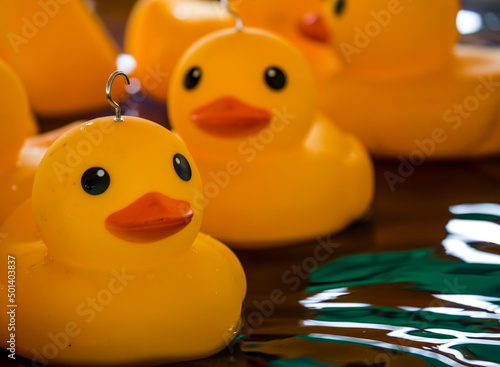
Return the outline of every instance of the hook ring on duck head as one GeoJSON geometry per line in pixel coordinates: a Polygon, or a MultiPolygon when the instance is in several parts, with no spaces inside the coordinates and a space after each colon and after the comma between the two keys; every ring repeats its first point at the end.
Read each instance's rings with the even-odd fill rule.
{"type": "Polygon", "coordinates": [[[111,98],[111,89],[114,79],[119,75],[123,75],[125,79],[126,84],[129,85],[130,83],[128,76],[122,71],[118,70],[113,73],[109,78],[106,87],[106,94],[108,101],[113,108],[114,108],[116,112],[116,117],[113,119],[116,121],[124,121],[122,117],[121,116],[121,108],[119,104],[111,98]]]}
{"type": "Polygon", "coordinates": [[[243,29],[243,23],[241,18],[240,15],[235,12],[231,7],[229,3],[229,0],[221,0],[221,5],[235,18],[236,24],[236,28],[238,31],[242,31],[243,29]]]}

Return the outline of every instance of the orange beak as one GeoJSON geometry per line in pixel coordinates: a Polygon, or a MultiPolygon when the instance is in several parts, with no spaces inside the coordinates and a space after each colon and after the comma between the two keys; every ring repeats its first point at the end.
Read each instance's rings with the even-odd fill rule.
{"type": "Polygon", "coordinates": [[[272,115],[269,111],[248,105],[237,99],[230,97],[222,97],[192,112],[191,120],[202,130],[210,134],[225,137],[238,137],[251,135],[256,133],[271,122],[272,115]]]}
{"type": "Polygon", "coordinates": [[[137,200],[125,208],[109,215],[105,221],[105,226],[108,231],[117,237],[129,242],[140,243],[148,243],[157,241],[163,239],[176,233],[190,223],[193,216],[193,212],[188,202],[174,199],[159,193],[148,193],[137,200]]]}
{"type": "Polygon", "coordinates": [[[305,36],[320,42],[324,43],[328,43],[330,40],[330,32],[328,29],[323,15],[319,13],[308,13],[310,14],[305,14],[299,23],[299,29],[305,36]]]}

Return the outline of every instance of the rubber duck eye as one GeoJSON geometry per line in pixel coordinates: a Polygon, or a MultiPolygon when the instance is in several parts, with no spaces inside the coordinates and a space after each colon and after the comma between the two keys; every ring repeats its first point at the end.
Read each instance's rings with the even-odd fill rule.
{"type": "Polygon", "coordinates": [[[199,83],[202,75],[201,70],[199,67],[194,67],[190,69],[186,75],[184,83],[186,88],[186,89],[190,90],[195,88],[199,83]]]}
{"type": "Polygon", "coordinates": [[[85,192],[91,195],[100,195],[104,193],[108,188],[110,184],[110,177],[108,173],[103,168],[99,167],[94,167],[87,170],[82,176],[81,180],[81,184],[85,192]]]}
{"type": "Polygon", "coordinates": [[[334,7],[334,11],[337,16],[340,16],[344,12],[346,4],[346,0],[337,0],[334,7]]]}
{"type": "Polygon", "coordinates": [[[269,67],[265,72],[265,80],[268,86],[273,89],[276,90],[282,90],[286,85],[287,81],[285,73],[279,68],[277,67],[269,67]]]}
{"type": "Polygon", "coordinates": [[[178,176],[184,181],[188,181],[192,178],[192,173],[190,165],[186,158],[183,155],[179,154],[175,154],[173,158],[173,162],[174,168],[178,176]]]}

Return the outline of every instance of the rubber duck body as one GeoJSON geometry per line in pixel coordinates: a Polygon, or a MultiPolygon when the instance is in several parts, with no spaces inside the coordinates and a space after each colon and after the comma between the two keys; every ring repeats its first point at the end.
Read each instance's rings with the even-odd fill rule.
{"type": "Polygon", "coordinates": [[[33,137],[37,129],[37,124],[31,112],[27,94],[20,79],[6,63],[0,60],[0,82],[2,86],[0,90],[0,225],[13,210],[25,200],[30,197],[35,172],[41,159],[52,142],[61,134],[63,130],[58,130],[33,137]]]}
{"type": "Polygon", "coordinates": [[[368,209],[373,193],[373,173],[370,159],[362,145],[352,136],[341,132],[333,123],[318,113],[314,81],[306,62],[293,46],[279,37],[258,29],[246,28],[242,31],[230,29],[213,33],[200,40],[187,51],[175,69],[168,100],[170,120],[174,129],[188,146],[197,161],[204,182],[205,210],[204,231],[237,247],[250,248],[285,245],[311,239],[340,230],[359,217],[368,209]]]}
{"type": "MultiPolygon", "coordinates": [[[[111,118],[96,119],[68,132],[52,146],[42,161],[36,175],[31,205],[27,202],[7,221],[2,231],[10,234],[1,246],[3,255],[16,258],[16,354],[50,365],[80,365],[152,366],[206,357],[224,348],[238,332],[242,302],[246,291],[246,282],[242,268],[234,254],[221,243],[199,232],[203,210],[193,203],[194,192],[201,187],[200,176],[186,147],[170,132],[157,124],[139,118],[124,116],[124,122],[116,122],[111,118]],[[34,225],[19,223],[31,209],[34,225]]],[[[8,339],[6,319],[1,318],[3,347],[8,339]]],[[[3,305],[8,305],[7,285],[1,288],[3,305]]]]}
{"type": "Polygon", "coordinates": [[[457,0],[431,1],[389,1],[379,0],[371,2],[368,8],[364,2],[357,0],[329,0],[325,5],[323,16],[331,34],[331,43],[344,65],[342,71],[325,79],[320,89],[320,105],[328,116],[336,120],[342,127],[358,136],[374,155],[392,157],[403,155],[420,161],[427,158],[464,158],[500,152],[500,116],[498,107],[500,99],[500,52],[496,50],[455,44],[458,34],[455,24],[459,5],[457,0]]]}
{"type": "Polygon", "coordinates": [[[82,0],[50,1],[27,0],[21,1],[0,0],[0,55],[19,75],[26,87],[33,110],[39,115],[52,117],[79,114],[107,107],[106,101],[102,99],[99,92],[103,81],[116,69],[117,48],[94,13],[86,7],[88,3],[82,0]],[[73,74],[76,69],[89,71],[69,88],[66,77],[73,74]],[[36,59],[36,68],[33,64],[36,59]]]}
{"type": "MultiPolygon", "coordinates": [[[[166,99],[172,71],[182,55],[198,39],[212,32],[232,27],[234,20],[224,7],[217,2],[209,2],[202,0],[140,0],[135,6],[128,22],[126,36],[126,51],[137,59],[137,70],[133,76],[140,80],[144,91],[162,102],[166,99]]],[[[339,69],[340,64],[336,57],[325,44],[304,36],[297,28],[303,14],[317,8],[322,1],[306,2],[298,0],[284,1],[239,0],[230,2],[231,6],[238,12],[246,26],[262,28],[278,33],[299,47],[308,60],[318,81],[339,69]]]]}

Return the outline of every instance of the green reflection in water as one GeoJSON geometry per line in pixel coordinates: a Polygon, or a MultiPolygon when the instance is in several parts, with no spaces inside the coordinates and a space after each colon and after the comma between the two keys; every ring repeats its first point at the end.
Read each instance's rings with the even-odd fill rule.
{"type": "Polygon", "coordinates": [[[408,288],[446,294],[470,294],[490,296],[500,296],[500,265],[474,264],[465,263],[455,258],[447,257],[440,257],[435,254],[435,249],[414,250],[415,251],[360,255],[342,258],[329,264],[322,266],[312,273],[309,283],[316,284],[307,289],[308,292],[318,292],[326,289],[346,287],[353,287],[377,284],[398,283],[409,283],[408,288]]]}

